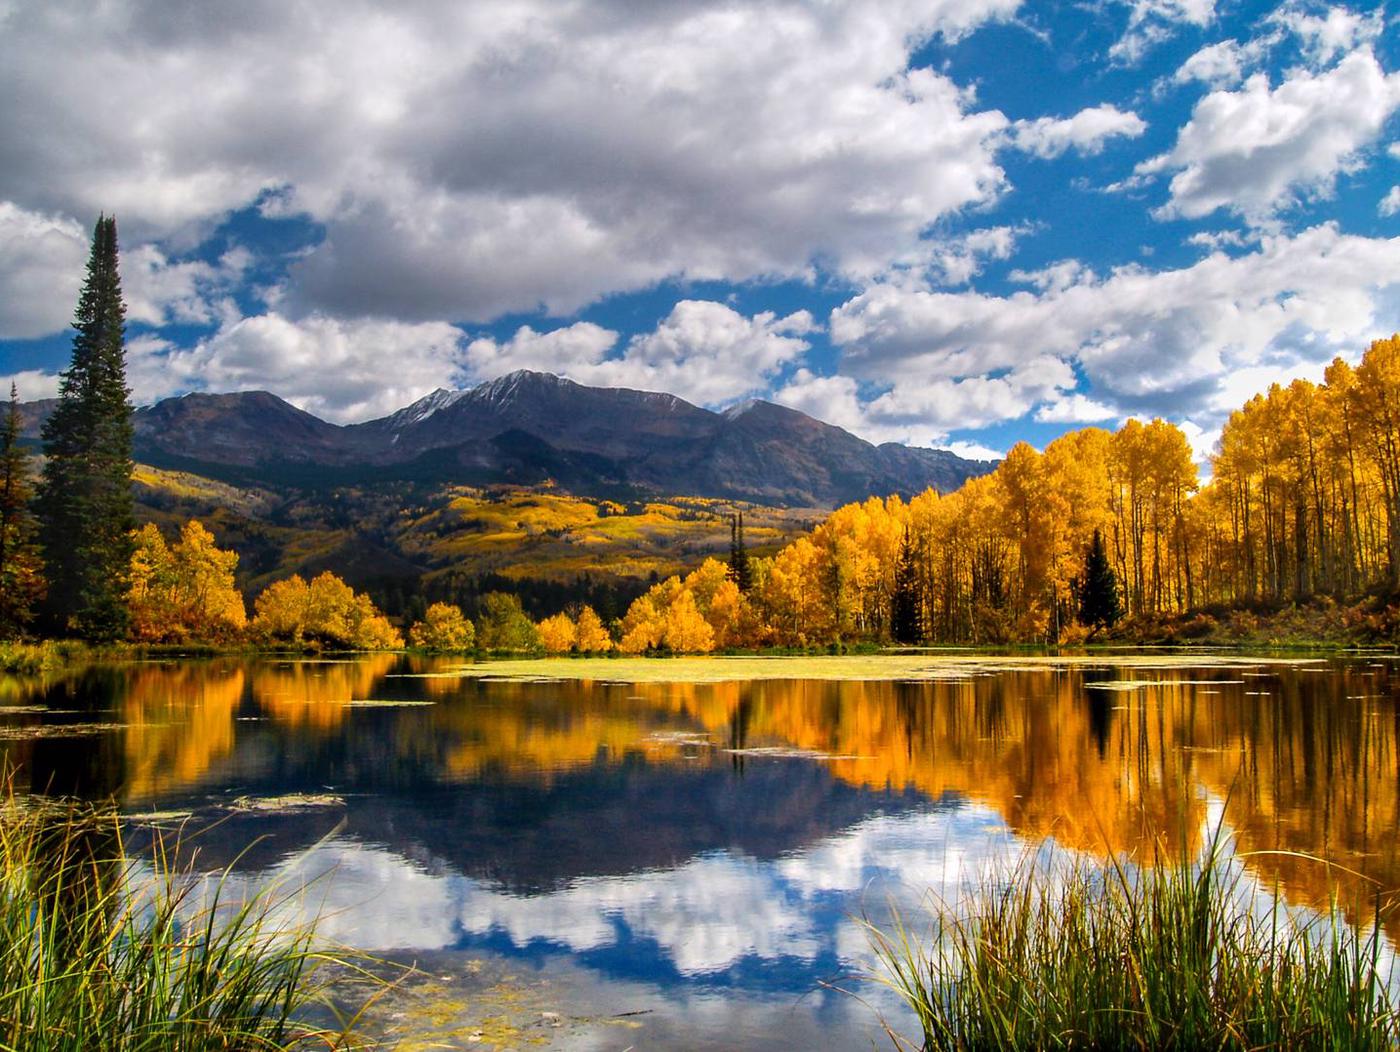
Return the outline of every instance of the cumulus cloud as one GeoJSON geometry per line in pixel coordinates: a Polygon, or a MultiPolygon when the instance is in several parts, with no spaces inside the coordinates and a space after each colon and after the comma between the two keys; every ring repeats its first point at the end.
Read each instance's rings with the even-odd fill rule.
{"type": "Polygon", "coordinates": [[[1135,171],[1142,177],[1171,173],[1170,198],[1160,215],[1199,218],[1225,208],[1259,222],[1308,195],[1329,196],[1338,174],[1356,166],[1360,151],[1374,141],[1400,103],[1400,73],[1386,74],[1369,48],[1350,53],[1335,68],[1323,73],[1295,70],[1275,89],[1263,73],[1253,75],[1239,91],[1214,91],[1201,100],[1170,151],[1141,163],[1135,171]]]}
{"type": "Polygon", "coordinates": [[[10,201],[0,200],[0,339],[30,338],[61,330],[72,320],[88,253],[88,243],[83,228],[74,221],[59,216],[24,210],[10,201]]]}
{"type": "MultiPolygon", "coordinates": [[[[848,388],[855,393],[857,379],[881,387],[915,375],[933,391],[925,408],[941,426],[959,426],[938,410],[939,393],[949,384],[981,379],[960,394],[982,388],[980,419],[990,422],[1000,410],[1010,416],[1039,390],[1052,403],[1076,384],[1058,385],[1053,368],[1039,367],[1043,383],[1023,385],[1018,399],[1005,382],[998,393],[990,380],[1010,380],[1030,363],[1075,362],[1090,380],[1093,400],[1132,412],[1178,414],[1188,405],[1203,427],[1259,388],[1250,385],[1319,367],[1336,354],[1358,354],[1376,335],[1400,328],[1400,238],[1385,240],[1350,236],[1328,223],[1291,236],[1265,236],[1256,250],[1232,257],[1215,252],[1190,267],[1155,272],[1129,265],[1102,277],[1072,265],[1058,268],[1061,279],[1006,296],[875,286],[835,309],[829,326],[833,341],[844,348],[842,371],[851,375],[848,388]]],[[[856,406],[873,412],[878,399],[856,406]]]]}
{"type": "Polygon", "coordinates": [[[848,375],[820,376],[803,369],[774,394],[774,400],[845,428],[873,442],[895,441],[922,446],[947,446],[950,431],[977,429],[1026,414],[1040,401],[1057,397],[1077,383],[1072,369],[1066,362],[1051,356],[1041,356],[1022,363],[1003,375],[911,380],[897,380],[873,398],[863,398],[858,383],[848,375]]]}
{"type": "Polygon", "coordinates": [[[1214,88],[1234,87],[1264,59],[1272,38],[1259,38],[1242,44],[1234,40],[1227,40],[1203,47],[1188,58],[1172,76],[1172,82],[1179,84],[1202,82],[1214,88]]]}
{"type": "Polygon", "coordinates": [[[121,265],[122,285],[128,320],[158,327],[168,324],[209,325],[238,316],[231,297],[252,262],[252,254],[241,248],[229,249],[214,264],[201,260],[173,261],[156,245],[147,243],[122,252],[121,265]]]}
{"type": "Polygon", "coordinates": [[[1135,65],[1152,48],[1176,35],[1183,25],[1202,27],[1211,23],[1215,16],[1215,0],[1128,0],[1129,18],[1125,31],[1109,50],[1109,58],[1122,65],[1135,65]]]}
{"type": "Polygon", "coordinates": [[[1285,6],[1271,15],[1269,21],[1281,26],[1292,32],[1300,41],[1305,57],[1315,64],[1324,65],[1331,62],[1336,56],[1349,53],[1364,44],[1368,44],[1380,38],[1385,26],[1385,14],[1381,8],[1367,14],[1360,14],[1344,7],[1336,6],[1329,8],[1325,15],[1311,14],[1301,4],[1293,3],[1285,6]]]}
{"type": "Polygon", "coordinates": [[[1400,186],[1393,186],[1377,206],[1379,214],[1386,217],[1393,216],[1400,212],[1400,186]]]}
{"type": "Polygon", "coordinates": [[[144,0],[92,5],[58,0],[8,10],[0,46],[0,95],[25,102],[0,111],[0,195],[32,213],[87,216],[115,209],[130,240],[198,239],[228,213],[265,197],[270,214],[309,216],[326,234],[293,269],[283,310],[419,319],[479,320],[540,307],[561,315],[606,294],[674,278],[735,280],[809,275],[814,264],[854,276],[878,272],[916,245],[931,221],[992,200],[1005,182],[995,156],[1005,119],[939,71],[908,68],[914,50],[937,34],[951,40],[1015,11],[1018,0],[857,0],[839,5],[759,2],[631,5],[520,0],[510,3],[381,5],[351,0],[334,8],[260,0],[177,16],[144,0]]]}
{"type": "Polygon", "coordinates": [[[1147,129],[1146,123],[1135,113],[1122,111],[1112,104],[1103,104],[1096,107],[1085,109],[1071,117],[1061,119],[1045,117],[1034,120],[1016,122],[1011,133],[1011,140],[1017,148],[1044,159],[1054,159],[1072,149],[1084,156],[1101,153],[1108,139],[1116,137],[1137,138],[1147,129]]]}
{"type": "Polygon", "coordinates": [[[341,424],[385,415],[440,387],[453,386],[461,379],[461,330],[444,323],[407,323],[383,320],[346,320],[317,315],[295,320],[274,312],[233,321],[187,350],[153,336],[134,340],[128,344],[128,375],[136,402],[147,402],[188,390],[227,391],[265,389],[322,418],[341,424]]]}
{"type": "Polygon", "coordinates": [[[624,387],[669,392],[703,405],[721,405],[762,391],[782,369],[800,360],[811,346],[805,337],[817,327],[806,310],[781,317],[766,311],[748,318],[724,304],[711,301],[683,300],[651,331],[632,337],[620,355],[610,356],[618,340],[618,333],[585,322],[542,333],[524,326],[504,343],[483,336],[467,346],[466,361],[474,377],[486,380],[523,367],[553,372],[590,385],[624,387]]]}
{"type": "Polygon", "coordinates": [[[0,376],[0,400],[7,400],[14,385],[19,401],[25,402],[54,397],[58,395],[60,379],[59,375],[39,370],[25,370],[14,373],[0,376]]]}
{"type": "Polygon", "coordinates": [[[1082,394],[1076,393],[1046,403],[1035,412],[1035,419],[1040,422],[1053,423],[1080,424],[1099,423],[1117,418],[1120,414],[1113,408],[1082,394]]]}

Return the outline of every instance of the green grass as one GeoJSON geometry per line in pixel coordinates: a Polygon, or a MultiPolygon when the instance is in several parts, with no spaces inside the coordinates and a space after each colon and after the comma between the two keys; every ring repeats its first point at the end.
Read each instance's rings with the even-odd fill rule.
{"type": "Polygon", "coordinates": [[[317,948],[309,927],[289,927],[275,920],[279,903],[276,890],[247,902],[228,902],[216,874],[213,886],[176,867],[162,847],[138,862],[125,854],[116,817],[80,804],[28,801],[7,795],[0,809],[0,1049],[51,1052],[101,1049],[113,1052],[185,1052],[348,1048],[352,1043],[349,1024],[328,1026],[310,1021],[319,1008],[321,1020],[337,1019],[329,995],[331,977],[343,981],[350,963],[317,948]]]}
{"type": "Polygon", "coordinates": [[[50,641],[34,643],[14,642],[0,642],[0,673],[23,674],[38,674],[54,671],[92,659],[95,652],[85,644],[72,641],[50,641]]]}
{"type": "Polygon", "coordinates": [[[875,978],[891,987],[916,1014],[921,1044],[886,1028],[897,1049],[1394,1049],[1400,1046],[1400,1003],[1383,949],[1380,898],[1367,908],[1372,926],[1358,935],[1336,906],[1322,913],[1289,911],[1276,896],[1250,890],[1240,868],[1225,861],[1219,837],[1207,845],[1203,862],[1162,860],[1141,868],[1115,862],[1104,868],[1079,862],[1037,867],[1029,857],[1006,879],[986,882],[960,909],[938,909],[929,942],[915,937],[898,917],[889,930],[869,929],[882,970],[875,978]]]}

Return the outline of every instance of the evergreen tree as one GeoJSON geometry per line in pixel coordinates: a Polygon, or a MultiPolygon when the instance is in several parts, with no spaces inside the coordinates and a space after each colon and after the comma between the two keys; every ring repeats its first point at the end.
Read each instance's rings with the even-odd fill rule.
{"type": "Polygon", "coordinates": [[[1116,575],[1110,564],[1101,532],[1096,529],[1086,554],[1084,573],[1079,585],[1079,622],[1096,630],[1111,626],[1119,620],[1123,612],[1116,575]]]}
{"type": "Polygon", "coordinates": [[[895,574],[891,622],[891,635],[896,642],[907,645],[916,645],[924,641],[925,635],[923,620],[923,597],[915,550],[906,525],[898,557],[895,574]]]}
{"type": "Polygon", "coordinates": [[[36,606],[46,592],[41,558],[34,542],[35,526],[29,507],[29,453],[20,441],[20,423],[17,388],[12,382],[9,407],[0,436],[0,639],[19,636],[33,619],[36,606]]]}
{"type": "Polygon", "coordinates": [[[745,545],[742,510],[731,517],[731,538],[729,568],[729,576],[735,582],[741,593],[747,594],[752,586],[752,571],[745,545]]]}
{"type": "Polygon", "coordinates": [[[62,376],[59,403],[41,430],[46,460],[38,497],[39,522],[49,587],[46,613],[53,629],[95,639],[115,639],[125,634],[128,622],[126,598],[134,522],[131,489],[133,431],[124,357],[124,308],[120,286],[115,218],[103,216],[96,223],[86,280],[75,314],[72,361],[62,376]]]}

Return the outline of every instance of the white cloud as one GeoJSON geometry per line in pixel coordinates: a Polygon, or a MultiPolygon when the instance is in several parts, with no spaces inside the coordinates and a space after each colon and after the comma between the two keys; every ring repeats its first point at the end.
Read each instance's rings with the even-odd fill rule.
{"type": "Polygon", "coordinates": [[[807,370],[800,371],[772,399],[835,424],[872,442],[896,441],[921,446],[946,446],[949,431],[972,430],[1025,415],[1038,402],[1058,396],[1077,382],[1072,369],[1062,360],[1045,355],[1023,363],[1003,375],[912,380],[897,379],[882,393],[870,399],[862,398],[857,382],[847,375],[818,376],[807,370]]]}
{"type": "Polygon", "coordinates": [[[474,339],[467,347],[465,355],[466,364],[473,378],[486,381],[520,369],[525,369],[571,376],[600,362],[617,343],[619,333],[588,322],[581,322],[547,332],[539,332],[529,326],[522,326],[508,341],[500,342],[488,337],[474,339]]]}
{"type": "Polygon", "coordinates": [[[252,256],[244,249],[229,249],[215,264],[199,260],[173,262],[155,245],[147,243],[121,253],[122,285],[128,320],[159,327],[169,323],[207,325],[237,317],[229,298],[252,262],[252,256]]]}
{"type": "Polygon", "coordinates": [[[1189,236],[1185,241],[1189,244],[1215,251],[1228,247],[1241,248],[1258,241],[1258,236],[1250,236],[1240,231],[1234,230],[1222,230],[1220,231],[1199,231],[1189,236]]]}
{"type": "Polygon", "coordinates": [[[28,211],[9,201],[0,200],[0,339],[28,339],[61,330],[71,322],[85,270],[89,249],[86,235],[80,224],[59,216],[28,211]]]}
{"type": "Polygon", "coordinates": [[[1359,14],[1341,6],[1329,8],[1325,16],[1309,14],[1300,4],[1288,4],[1270,16],[1269,20],[1288,29],[1299,38],[1305,55],[1313,63],[1323,65],[1329,63],[1338,55],[1349,53],[1362,45],[1371,43],[1380,37],[1385,27],[1385,11],[1378,9],[1368,14],[1359,14]]]}
{"type": "Polygon", "coordinates": [[[804,337],[816,329],[811,315],[803,310],[781,318],[769,311],[748,317],[714,301],[683,300],[650,332],[632,337],[621,355],[610,357],[619,334],[588,323],[579,323],[543,334],[524,326],[504,344],[485,337],[470,342],[465,358],[475,378],[488,379],[523,367],[558,373],[585,384],[665,391],[702,405],[721,405],[762,391],[778,372],[801,359],[811,345],[804,337]]]}
{"type": "Polygon", "coordinates": [[[1128,24],[1123,34],[1110,49],[1109,56],[1114,62],[1125,65],[1135,65],[1152,48],[1176,35],[1182,25],[1206,26],[1213,21],[1215,14],[1214,0],[1128,0],[1129,14],[1128,24]]]}
{"type": "Polygon", "coordinates": [[[335,5],[250,2],[179,17],[137,0],[98,5],[56,0],[10,12],[0,39],[0,96],[25,102],[0,109],[0,195],[30,213],[84,216],[114,210],[133,245],[159,237],[194,244],[228,213],[273,192],[272,214],[305,214],[325,227],[325,238],[295,266],[283,311],[467,321],[544,307],[560,315],[611,292],[643,288],[668,278],[732,280],[809,276],[813,265],[855,276],[877,273],[913,249],[933,221],[994,199],[1005,183],[995,155],[1006,120],[940,72],[908,68],[912,52],[937,33],[950,40],[1015,11],[1019,0],[863,0],[816,6],[790,1],[646,5],[530,0],[384,5],[358,0],[335,5]]]}
{"type": "Polygon", "coordinates": [[[1071,149],[1083,155],[1095,155],[1102,151],[1107,140],[1114,137],[1137,138],[1147,129],[1146,123],[1134,113],[1122,111],[1110,103],[1084,109],[1071,117],[1062,119],[1045,117],[1034,120],[1016,122],[1011,133],[1012,141],[1017,148],[1041,158],[1050,159],[1059,157],[1071,149]]]}
{"type": "Polygon", "coordinates": [[[1172,172],[1169,201],[1160,214],[1198,218],[1220,209],[1230,209],[1257,223],[1308,195],[1329,196],[1337,175],[1356,166],[1359,152],[1379,135],[1389,116],[1400,106],[1400,73],[1386,74],[1368,48],[1351,53],[1332,70],[1319,74],[1297,69],[1276,88],[1271,88],[1266,74],[1254,74],[1239,91],[1214,91],[1199,101],[1172,150],[1140,164],[1136,172],[1143,177],[1172,172]]]}
{"type": "MultiPolygon", "coordinates": [[[[1137,266],[1121,267],[1104,278],[1061,264],[1057,281],[1046,280],[1038,291],[999,296],[875,286],[834,310],[830,326],[833,342],[844,348],[842,367],[853,395],[858,379],[879,387],[916,375],[934,393],[945,383],[979,379],[983,402],[974,417],[991,423],[998,411],[1013,415],[1037,389],[1024,384],[1019,399],[1006,389],[995,399],[989,381],[1013,377],[1030,362],[1076,361],[1091,383],[1089,398],[1130,411],[1179,414],[1186,409],[1204,427],[1254,392],[1238,386],[1262,379],[1247,370],[1258,367],[1283,375],[1306,371],[1339,353],[1356,354],[1376,336],[1400,328],[1400,239],[1370,239],[1343,234],[1330,223],[1290,236],[1265,236],[1257,250],[1233,257],[1217,252],[1186,268],[1153,272],[1137,266]]],[[[931,425],[956,428],[933,399],[925,408],[931,425]]],[[[1055,379],[1047,369],[1044,400],[1057,401],[1055,379]]],[[[875,402],[846,411],[874,411],[875,402]]],[[[1078,386],[1071,381],[1058,386],[1068,392],[1078,386]]]]}
{"type": "Polygon", "coordinates": [[[1059,423],[1096,423],[1117,418],[1120,414],[1113,408],[1079,393],[1074,393],[1047,403],[1038,409],[1035,414],[1035,419],[1040,422],[1059,423]]]}
{"type": "Polygon", "coordinates": [[[1171,78],[1177,85],[1200,81],[1214,88],[1232,87],[1238,84],[1262,61],[1272,40],[1268,38],[1259,38],[1242,44],[1234,40],[1227,40],[1201,48],[1184,62],[1171,78]]]}
{"type": "Polygon", "coordinates": [[[956,455],[965,459],[991,461],[1004,459],[1006,451],[996,449],[980,443],[959,440],[944,443],[941,448],[945,448],[956,455]]]}
{"type": "Polygon", "coordinates": [[[14,373],[0,376],[0,402],[8,402],[12,383],[16,388],[19,401],[26,402],[58,396],[60,376],[39,370],[24,370],[14,373]]]}
{"type": "Polygon", "coordinates": [[[296,321],[275,312],[233,321],[189,349],[177,349],[157,338],[134,339],[128,343],[128,374],[136,402],[147,402],[188,390],[229,391],[265,389],[326,420],[343,423],[383,416],[440,387],[454,386],[461,377],[461,331],[444,323],[407,323],[375,319],[346,321],[316,314],[296,321]]]}
{"type": "Polygon", "coordinates": [[[1386,217],[1393,216],[1400,212],[1400,186],[1393,186],[1378,205],[1379,214],[1386,217]]]}

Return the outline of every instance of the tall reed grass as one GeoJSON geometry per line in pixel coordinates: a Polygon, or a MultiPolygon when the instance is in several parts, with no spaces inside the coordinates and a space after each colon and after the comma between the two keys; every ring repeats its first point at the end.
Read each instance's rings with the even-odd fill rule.
{"type": "Polygon", "coordinates": [[[1199,856],[1169,859],[1161,849],[1151,865],[1060,863],[1043,866],[1028,856],[1009,874],[987,881],[957,908],[936,908],[931,939],[916,936],[897,915],[889,929],[869,928],[882,971],[878,975],[913,1011],[921,1031],[921,1045],[885,1026],[896,1049],[951,1050],[1014,1049],[1319,1049],[1392,1050],[1400,1047],[1400,1008],[1393,962],[1381,926],[1383,907],[1380,897],[1366,907],[1370,922],[1360,933],[1346,922],[1337,903],[1320,912],[1289,909],[1279,895],[1257,889],[1237,861],[1231,862],[1217,833],[1199,856]]]}
{"type": "Polygon", "coordinates": [[[159,846],[137,865],[125,855],[116,816],[81,804],[27,802],[8,794],[0,805],[0,1049],[33,1052],[170,1052],[343,1048],[353,1045],[350,1024],[334,1014],[327,982],[345,974],[346,962],[317,948],[310,927],[290,927],[276,920],[280,903],[276,889],[248,902],[229,902],[219,879],[204,884],[171,861],[173,853],[159,846]]]}

